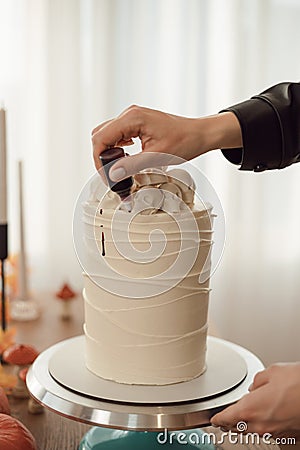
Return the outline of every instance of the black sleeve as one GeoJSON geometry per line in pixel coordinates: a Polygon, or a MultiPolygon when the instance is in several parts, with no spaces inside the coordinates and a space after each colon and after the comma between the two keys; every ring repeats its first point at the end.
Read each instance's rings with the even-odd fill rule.
{"type": "Polygon", "coordinates": [[[258,172],[270,169],[280,169],[288,166],[296,162],[300,162],[300,83],[285,82],[276,85],[257,95],[248,100],[225,109],[220,112],[229,111],[234,113],[239,121],[241,127],[243,143],[243,148],[239,149],[223,149],[222,151],[225,157],[231,162],[235,164],[240,164],[240,170],[252,170],[258,172]]]}

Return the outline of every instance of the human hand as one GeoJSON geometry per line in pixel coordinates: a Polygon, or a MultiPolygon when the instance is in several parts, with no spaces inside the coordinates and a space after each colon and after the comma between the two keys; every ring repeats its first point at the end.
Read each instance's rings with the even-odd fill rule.
{"type": "Polygon", "coordinates": [[[274,438],[279,437],[293,437],[300,438],[300,363],[290,363],[288,364],[279,364],[273,365],[256,375],[252,384],[249,389],[250,392],[235,404],[222,411],[211,418],[211,423],[215,426],[219,426],[227,430],[238,431],[236,425],[240,422],[244,422],[248,425],[246,432],[259,434],[270,433],[274,438]]]}
{"type": "MultiPolygon", "coordinates": [[[[133,138],[140,137],[142,148],[142,152],[150,157],[143,157],[139,154],[120,160],[114,164],[110,171],[110,178],[114,181],[130,176],[147,167],[153,167],[149,152],[156,153],[159,160],[159,154],[171,155],[188,160],[208,151],[220,147],[223,141],[225,148],[239,146],[241,142],[231,139],[227,146],[226,137],[231,131],[240,134],[239,123],[232,113],[224,113],[214,116],[199,118],[187,118],[137,106],[131,106],[114,119],[108,121],[101,124],[93,130],[92,135],[94,163],[98,171],[101,166],[99,155],[110,146],[125,146],[133,144],[133,138]]],[[[165,161],[156,161],[157,166],[164,165],[165,161]]]]}

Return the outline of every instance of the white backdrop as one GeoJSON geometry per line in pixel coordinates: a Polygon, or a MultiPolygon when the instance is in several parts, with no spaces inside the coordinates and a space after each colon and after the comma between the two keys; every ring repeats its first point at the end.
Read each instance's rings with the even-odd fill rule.
{"type": "MultiPolygon", "coordinates": [[[[299,80],[300,2],[295,0],[26,0],[0,0],[0,97],[8,111],[10,248],[13,252],[18,250],[16,227],[16,160],[22,157],[25,166],[26,220],[32,290],[55,289],[65,278],[80,289],[81,284],[80,269],[73,250],[71,230],[72,213],[76,198],[83,184],[94,172],[91,155],[90,130],[98,123],[121,112],[124,108],[134,103],[188,116],[197,116],[216,112],[226,106],[247,98],[271,85],[284,80],[299,80]]],[[[253,350],[267,362],[299,359],[300,277],[300,249],[299,242],[300,214],[298,197],[300,165],[280,171],[258,174],[240,172],[226,161],[218,151],[197,159],[197,163],[213,183],[222,201],[227,221],[227,240],[223,260],[212,280],[211,319],[221,335],[253,350]]]]}

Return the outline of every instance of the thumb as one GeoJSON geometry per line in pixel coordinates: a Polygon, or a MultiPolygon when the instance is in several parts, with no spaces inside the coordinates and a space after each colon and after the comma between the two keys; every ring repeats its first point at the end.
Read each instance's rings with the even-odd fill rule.
{"type": "Polygon", "coordinates": [[[123,179],[134,175],[142,170],[153,168],[162,168],[163,166],[176,165],[185,161],[183,159],[170,154],[163,153],[157,152],[143,152],[130,156],[125,157],[120,159],[110,168],[109,175],[112,181],[117,182],[123,179]]]}
{"type": "Polygon", "coordinates": [[[261,387],[269,382],[270,375],[268,370],[267,369],[257,373],[254,378],[253,382],[251,386],[251,391],[252,391],[261,387]]]}

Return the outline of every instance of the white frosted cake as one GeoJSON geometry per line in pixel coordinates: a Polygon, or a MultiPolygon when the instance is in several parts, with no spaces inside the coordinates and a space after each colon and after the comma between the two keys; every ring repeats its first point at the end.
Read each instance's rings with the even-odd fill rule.
{"type": "Polygon", "coordinates": [[[92,184],[90,200],[83,204],[86,254],[90,272],[84,275],[84,283],[86,359],[87,368],[99,377],[128,384],[162,385],[186,381],[201,375],[205,369],[210,262],[212,239],[212,206],[207,204],[194,205],[194,184],[189,174],[180,168],[168,172],[156,171],[136,175],[132,200],[132,212],[123,210],[118,195],[110,191],[100,196],[98,187],[92,184]]]}

